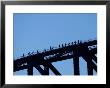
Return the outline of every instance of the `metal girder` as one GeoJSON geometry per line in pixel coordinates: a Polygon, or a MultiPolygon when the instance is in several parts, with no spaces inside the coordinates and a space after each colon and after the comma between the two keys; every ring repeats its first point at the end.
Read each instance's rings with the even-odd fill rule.
{"type": "Polygon", "coordinates": [[[81,57],[82,56],[87,63],[88,73],[88,75],[93,75],[93,68],[97,73],[97,68],[96,64],[94,64],[97,63],[97,57],[94,55],[97,54],[97,46],[96,48],[92,48],[90,51],[88,48],[88,46],[96,45],[97,44],[97,40],[92,40],[94,41],[83,42],[85,43],[80,43],[72,45],[69,45],[64,47],[64,45],[61,49],[61,47],[57,49],[55,49],[48,51],[32,55],[24,57],[19,58],[21,59],[14,60],[14,72],[25,69],[27,69],[28,73],[28,75],[33,75],[33,67],[35,67],[41,74],[42,75],[49,75],[49,69],[51,69],[55,75],[61,75],[61,73],[51,64],[54,62],[70,59],[74,58],[73,59],[74,69],[74,75],[80,75],[79,66],[79,57],[81,57]],[[52,55],[54,56],[47,58],[45,61],[44,57],[46,56],[50,56],[48,55],[52,55]],[[41,68],[40,65],[43,65],[44,67],[44,69],[41,68]],[[74,54],[69,55],[72,51],[73,53],[74,54]],[[94,63],[93,61],[91,60],[93,60],[96,62],[94,63]]]}

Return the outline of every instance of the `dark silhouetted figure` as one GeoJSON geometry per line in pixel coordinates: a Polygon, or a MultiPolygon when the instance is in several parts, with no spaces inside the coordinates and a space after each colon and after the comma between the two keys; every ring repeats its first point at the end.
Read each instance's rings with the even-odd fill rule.
{"type": "Polygon", "coordinates": [[[70,43],[68,43],[68,46],[70,46],[70,43]]]}
{"type": "Polygon", "coordinates": [[[77,42],[75,40],[74,44],[76,45],[77,42]]]}
{"type": "Polygon", "coordinates": [[[23,56],[24,58],[24,53],[23,56]]]}
{"type": "Polygon", "coordinates": [[[82,44],[82,41],[80,39],[80,44],[82,44]]]}
{"type": "Polygon", "coordinates": [[[38,49],[37,51],[37,55],[39,53],[38,49]]]}
{"type": "Polygon", "coordinates": [[[80,43],[78,39],[78,45],[80,43]]]}
{"type": "Polygon", "coordinates": [[[72,42],[71,44],[73,45],[75,43],[72,42]]]}
{"type": "Polygon", "coordinates": [[[62,43],[62,47],[65,47],[63,45],[62,43]]]}
{"type": "Polygon", "coordinates": [[[52,50],[52,47],[50,45],[50,50],[52,50]]]}
{"type": "Polygon", "coordinates": [[[28,55],[30,56],[31,55],[29,51],[28,55]]]}
{"type": "Polygon", "coordinates": [[[46,49],[44,49],[44,52],[46,52],[46,49]]]}

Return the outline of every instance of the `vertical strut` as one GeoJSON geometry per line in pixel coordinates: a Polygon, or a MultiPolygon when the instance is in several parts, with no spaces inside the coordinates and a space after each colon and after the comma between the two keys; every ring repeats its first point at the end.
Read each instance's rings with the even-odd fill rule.
{"type": "MultiPolygon", "coordinates": [[[[85,60],[87,63],[87,64],[88,75],[93,75],[93,70],[94,68],[96,72],[97,68],[95,64],[94,64],[92,60],[93,58],[93,57],[90,52],[89,53],[88,47],[84,47],[82,51],[82,56],[85,60]]],[[[97,62],[97,58],[95,58],[96,63],[97,62]]]]}
{"type": "Polygon", "coordinates": [[[33,75],[33,67],[30,65],[29,64],[27,71],[28,76],[29,75],[33,75]]]}
{"type": "Polygon", "coordinates": [[[33,62],[30,60],[28,60],[27,63],[27,75],[33,75],[33,62]]]}
{"type": "Polygon", "coordinates": [[[73,59],[74,69],[74,75],[80,75],[79,68],[79,57],[75,56],[73,59]]]}
{"type": "Polygon", "coordinates": [[[88,58],[90,59],[87,61],[87,63],[88,75],[93,75],[93,70],[92,63],[92,59],[88,58]]]}

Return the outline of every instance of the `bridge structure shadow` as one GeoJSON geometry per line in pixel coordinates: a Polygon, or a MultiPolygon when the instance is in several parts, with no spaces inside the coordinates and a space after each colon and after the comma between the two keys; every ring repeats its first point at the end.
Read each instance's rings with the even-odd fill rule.
{"type": "Polygon", "coordinates": [[[33,75],[33,67],[34,67],[39,71],[41,75],[50,75],[49,73],[49,69],[56,75],[61,75],[61,73],[51,64],[54,62],[62,61],[65,60],[69,59],[73,59],[73,67],[74,73],[72,74],[76,75],[80,75],[79,59],[81,59],[78,57],[82,57],[87,63],[87,69],[88,75],[93,75],[93,71],[94,69],[97,73],[97,55],[96,57],[97,53],[97,40],[90,40],[82,42],[78,40],[77,42],[73,42],[66,44],[59,45],[59,47],[54,49],[55,48],[50,47],[50,49],[49,50],[45,50],[42,52],[37,51],[35,54],[32,54],[28,53],[28,56],[24,56],[24,55],[21,57],[15,60],[14,61],[14,72],[22,70],[27,69],[27,75],[33,75]],[[43,65],[43,69],[42,67],[43,65]]]}

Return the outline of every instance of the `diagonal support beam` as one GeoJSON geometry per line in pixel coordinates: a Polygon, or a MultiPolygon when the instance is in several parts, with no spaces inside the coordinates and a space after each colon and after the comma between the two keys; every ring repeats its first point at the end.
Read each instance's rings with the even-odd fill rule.
{"type": "Polygon", "coordinates": [[[94,55],[92,55],[92,57],[95,62],[96,64],[97,62],[97,57],[94,55]]]}
{"type": "Polygon", "coordinates": [[[39,71],[41,75],[46,75],[44,70],[38,65],[35,65],[35,68],[39,71]]]}
{"type": "Polygon", "coordinates": [[[44,65],[44,69],[45,75],[49,75],[49,67],[45,66],[44,65]]]}
{"type": "Polygon", "coordinates": [[[49,62],[45,60],[44,61],[45,65],[52,70],[55,75],[61,75],[59,71],[49,62]]]}
{"type": "MultiPolygon", "coordinates": [[[[42,68],[40,70],[41,71],[41,74],[44,74],[44,75],[49,75],[49,69],[51,69],[55,75],[61,75],[60,72],[50,62],[44,59],[44,57],[40,57],[36,59],[36,63],[38,63],[38,65],[43,65],[44,66],[44,70],[43,71],[41,71],[42,68]],[[39,63],[38,62],[39,62],[39,63]]],[[[35,61],[34,62],[35,63],[35,61]]],[[[36,66],[38,66],[36,65],[36,66]]]]}
{"type": "Polygon", "coordinates": [[[87,62],[88,74],[89,75],[93,75],[93,68],[97,73],[97,65],[96,67],[95,63],[93,63],[92,59],[88,56],[82,56],[85,60],[87,62]]]}

